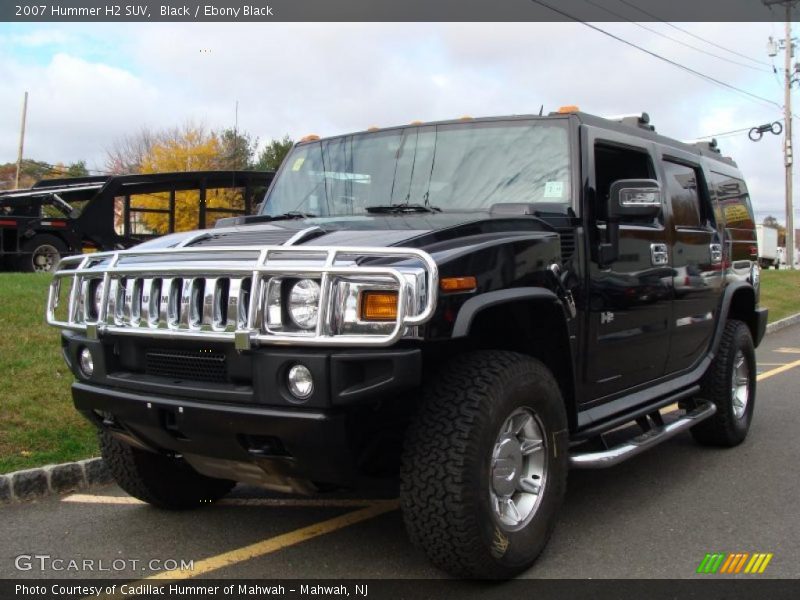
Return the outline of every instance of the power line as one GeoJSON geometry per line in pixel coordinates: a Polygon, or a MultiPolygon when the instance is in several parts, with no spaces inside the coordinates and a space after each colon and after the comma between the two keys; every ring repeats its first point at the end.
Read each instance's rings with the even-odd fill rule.
{"type": "MultiPolygon", "coordinates": [[[[68,175],[68,167],[55,165],[42,161],[38,161],[30,159],[23,159],[23,162],[44,168],[48,171],[57,173],[61,175],[68,175]]],[[[115,173],[84,167],[87,173],[93,173],[99,175],[115,175],[115,173]]]]}
{"type": "Polygon", "coordinates": [[[729,89],[759,102],[768,104],[781,110],[783,107],[778,103],[738,87],[732,85],[710,76],[656,53],[589,23],[582,21],[578,18],[572,15],[552,6],[541,0],[530,0],[573,21],[584,25],[615,40],[639,50],[651,56],[703,79],[725,88],[729,89]]]}
{"type": "Polygon", "coordinates": [[[701,53],[735,65],[765,73],[772,73],[772,71],[730,59],[694,46],[676,38],[667,35],[657,30],[637,22],[591,0],[583,0],[587,3],[606,12],[619,19],[630,22],[634,25],[663,38],[701,53]]]}
{"type": "Polygon", "coordinates": [[[744,128],[738,129],[724,132],[716,133],[695,138],[697,140],[702,140],[712,138],[729,137],[727,136],[735,135],[750,131],[753,127],[746,127],[744,128]]]}
{"type": "Polygon", "coordinates": [[[620,2],[642,13],[655,20],[665,24],[679,31],[703,42],[740,57],[765,66],[770,66],[770,64],[728,48],[699,36],[689,31],[663,19],[645,10],[626,0],[617,0],[620,2]]]}

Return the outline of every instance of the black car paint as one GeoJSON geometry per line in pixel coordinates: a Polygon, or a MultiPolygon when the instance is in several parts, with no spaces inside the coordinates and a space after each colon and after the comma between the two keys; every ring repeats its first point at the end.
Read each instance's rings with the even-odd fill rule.
{"type": "MultiPolygon", "coordinates": [[[[236,219],[232,226],[209,230],[188,245],[208,246],[253,243],[288,238],[314,225],[323,231],[304,243],[309,246],[413,247],[428,251],[438,264],[441,277],[475,276],[478,284],[474,291],[440,295],[434,318],[420,328],[420,338],[399,343],[396,352],[422,351],[421,371],[425,372],[425,353],[451,355],[459,344],[469,347],[471,325],[481,310],[524,300],[533,312],[544,305],[559,307],[572,362],[569,382],[562,382],[570,407],[572,436],[578,440],[583,430],[598,432],[631,415],[691,393],[715,353],[721,329],[735,296],[752,294],[754,310],[748,320],[756,345],[762,337],[767,311],[757,310],[757,296],[745,275],[749,237],[740,232],[736,238],[720,221],[715,229],[704,232],[676,232],[667,206],[658,227],[643,230],[634,226],[621,226],[622,259],[611,265],[598,265],[596,248],[605,229],[594,220],[590,205],[599,201],[594,188],[591,143],[596,137],[645,149],[657,165],[662,153],[679,156],[707,174],[712,170],[740,177],[733,164],[649,132],[609,125],[606,121],[571,115],[574,189],[581,191],[562,212],[533,214],[523,206],[508,212],[452,212],[424,214],[364,215],[265,222],[257,217],[236,219]],[[689,256],[712,240],[719,240],[727,252],[713,287],[691,279],[690,261],[686,261],[686,286],[675,286],[676,266],[654,267],[643,259],[651,242],[661,241],[689,256]],[[675,340],[684,353],[676,359],[669,355],[677,319],[700,312],[713,314],[682,340],[675,340]],[[602,322],[610,312],[614,321],[602,322]]],[[[382,356],[389,373],[374,390],[357,381],[353,385],[367,390],[357,400],[382,401],[414,387],[420,378],[394,375],[404,370],[390,351],[382,356]]],[[[325,387],[323,394],[304,410],[322,417],[341,414],[340,392],[325,387]]],[[[326,384],[344,376],[330,368],[341,360],[333,350],[321,350],[313,359],[326,384]]],[[[171,235],[142,244],[140,248],[167,248],[186,241],[193,233],[171,235]]],[[[131,403],[136,388],[140,403],[156,389],[134,378],[127,383],[126,402],[131,403]]],[[[76,403],[91,414],[93,395],[83,383],[75,391],[76,403]]],[[[256,404],[290,408],[284,396],[263,394],[256,404]]],[[[164,398],[187,397],[187,390],[163,388],[164,398]]],[[[65,336],[68,353],[85,341],[78,336],[65,336]]],[[[281,372],[279,366],[266,370],[273,375],[260,387],[280,386],[274,374],[281,372]]],[[[249,354],[263,353],[265,364],[272,364],[275,351],[267,348],[249,354]]],[[[289,350],[287,362],[310,353],[302,349],[289,350]]],[[[288,437],[302,440],[304,421],[288,437]]],[[[372,349],[350,362],[368,359],[372,349]]],[[[200,397],[214,397],[214,390],[206,390],[200,397]]],[[[330,480],[339,480],[345,475],[337,472],[330,480]]]]}

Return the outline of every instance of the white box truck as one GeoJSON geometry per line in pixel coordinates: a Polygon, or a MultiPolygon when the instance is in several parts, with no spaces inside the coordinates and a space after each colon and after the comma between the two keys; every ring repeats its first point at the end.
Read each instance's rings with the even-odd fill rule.
{"type": "Polygon", "coordinates": [[[778,229],[760,224],[756,226],[757,231],[758,253],[759,263],[762,268],[769,268],[773,266],[779,269],[778,248],[778,229]]]}

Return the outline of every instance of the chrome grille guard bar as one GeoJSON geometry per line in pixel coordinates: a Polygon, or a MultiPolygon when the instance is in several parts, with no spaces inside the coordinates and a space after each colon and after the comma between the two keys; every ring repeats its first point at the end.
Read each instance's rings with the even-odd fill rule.
{"type": "Polygon", "coordinates": [[[47,324],[61,329],[82,332],[94,339],[106,334],[227,342],[234,341],[237,349],[244,350],[256,344],[279,344],[353,346],[388,346],[400,339],[406,330],[428,322],[435,310],[438,286],[438,268],[432,257],[424,251],[408,248],[316,247],[279,246],[231,246],[210,248],[133,249],[66,257],[60,262],[51,282],[46,311],[47,324]],[[332,329],[333,290],[336,280],[349,277],[384,285],[388,282],[398,293],[396,319],[389,333],[338,334],[332,329]],[[274,277],[316,278],[320,283],[319,318],[315,329],[307,332],[294,331],[272,332],[264,324],[264,306],[269,281],[274,277]],[[424,289],[409,281],[407,269],[390,266],[352,266],[357,258],[409,259],[421,263],[424,274],[424,289]],[[71,279],[66,319],[55,316],[61,299],[61,283],[71,279]],[[96,315],[85,308],[95,300],[91,285],[102,281],[96,315]],[[198,314],[192,315],[193,294],[202,294],[198,314]],[[221,305],[220,281],[226,281],[225,302],[221,305]],[[336,264],[343,257],[350,257],[346,265],[336,264]],[[174,313],[173,305],[181,306],[174,313]]]}

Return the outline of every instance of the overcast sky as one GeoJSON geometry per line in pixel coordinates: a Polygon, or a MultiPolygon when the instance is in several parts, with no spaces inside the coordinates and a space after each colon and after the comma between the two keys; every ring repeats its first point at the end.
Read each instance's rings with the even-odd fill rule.
{"type": "MultiPolygon", "coordinates": [[[[463,24],[231,24],[4,24],[0,28],[0,163],[16,160],[22,92],[30,91],[25,157],[54,163],[86,160],[90,169],[104,169],[106,149],[118,138],[144,127],[161,128],[192,121],[214,128],[233,126],[235,101],[239,100],[239,127],[263,140],[288,134],[295,138],[310,133],[326,135],[404,123],[457,117],[536,113],[542,104],[546,113],[564,104],[578,104],[582,110],[606,116],[647,111],[659,132],[683,140],[770,122],[782,118],[781,109],[711,84],[577,23],[463,24]]],[[[642,26],[752,68],[720,60],[665,38],[632,23],[605,23],[598,26],[673,60],[782,105],[783,89],[772,69],[711,46],[663,23],[647,23],[642,26]]],[[[782,136],[767,135],[757,144],[742,134],[719,139],[722,152],[735,158],[746,175],[759,219],[771,213],[784,221],[782,136]]],[[[677,25],[705,39],[769,64],[766,48],[768,36],[782,37],[782,23],[690,23],[677,25]]]]}

